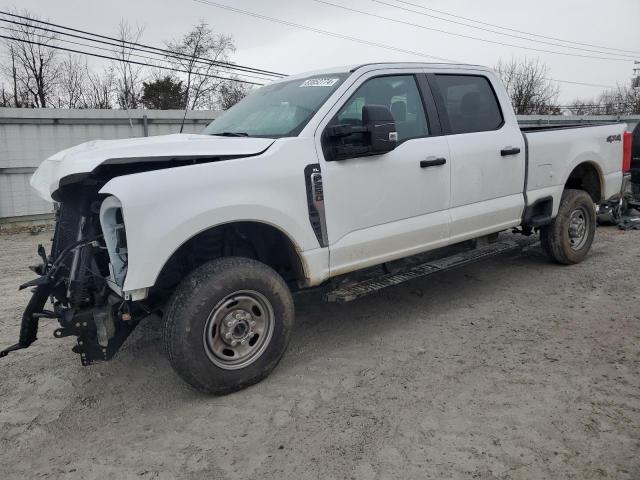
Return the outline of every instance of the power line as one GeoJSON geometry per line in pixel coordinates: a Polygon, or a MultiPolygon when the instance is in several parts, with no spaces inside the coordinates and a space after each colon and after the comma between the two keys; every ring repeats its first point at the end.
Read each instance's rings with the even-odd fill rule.
{"type": "MultiPolygon", "coordinates": [[[[120,39],[60,25],[46,21],[33,19],[28,17],[3,11],[0,11],[1,14],[24,20],[67,30],[103,39],[117,42],[118,46],[125,44],[132,46],[136,48],[141,47],[177,57],[181,54],[170,50],[120,39]]],[[[228,62],[214,61],[201,57],[195,57],[196,59],[214,64],[218,66],[247,71],[252,73],[256,73],[274,76],[286,76],[286,74],[235,64],[228,62]]],[[[28,26],[43,29],[45,27],[38,27],[34,25],[28,26]]],[[[85,38],[87,40],[97,42],[99,41],[85,38]]],[[[64,33],[65,35],[76,36],[68,33],[64,33]]],[[[194,57],[187,56],[189,59],[194,57]]]]}
{"type": "Polygon", "coordinates": [[[404,49],[386,44],[374,42],[351,36],[345,35],[300,24],[273,17],[268,16],[213,2],[206,0],[192,0],[195,2],[246,15],[276,23],[333,37],[347,40],[362,44],[383,48],[389,50],[443,61],[455,63],[455,61],[449,59],[428,54],[421,52],[404,49]]]}
{"type": "MultiPolygon", "coordinates": [[[[315,28],[260,14],[217,3],[207,0],[192,0],[195,2],[207,5],[260,19],[282,24],[296,28],[351,41],[359,43],[417,56],[436,59],[451,63],[465,63],[458,61],[430,55],[425,53],[401,48],[390,45],[371,42],[358,37],[353,37],[315,28]]],[[[616,88],[608,85],[580,82],[549,78],[545,78],[547,80],[564,83],[602,88],[616,88]]]]}
{"type": "MultiPolygon", "coordinates": [[[[317,3],[328,5],[352,12],[392,22],[432,31],[449,35],[497,45],[523,49],[540,52],[560,55],[603,60],[630,62],[632,59],[608,57],[604,57],[582,54],[556,51],[518,45],[473,36],[430,27],[424,25],[392,18],[340,5],[323,0],[311,0],[317,3]]],[[[426,15],[410,9],[409,11],[419,14],[426,15]]],[[[396,7],[405,10],[409,10],[401,7],[396,7]]]]}
{"type": "Polygon", "coordinates": [[[609,85],[598,84],[582,82],[556,79],[547,77],[546,77],[543,79],[560,83],[564,83],[576,85],[594,87],[598,87],[608,89],[616,88],[616,87],[609,85]]]}
{"type": "MultiPolygon", "coordinates": [[[[61,42],[109,52],[112,53],[117,53],[112,49],[70,40],[62,38],[46,37],[57,42],[61,42]]],[[[225,71],[225,73],[239,75],[243,77],[252,78],[265,81],[271,81],[272,79],[262,77],[242,72],[243,73],[238,73],[230,71],[225,71]]],[[[168,61],[164,59],[156,57],[151,57],[133,53],[127,52],[128,56],[154,61],[168,61]]],[[[0,26],[0,29],[16,33],[24,33],[24,31],[17,29],[8,27],[0,26]]],[[[10,37],[16,41],[20,41],[20,39],[15,37],[10,37]]],[[[31,27],[32,26],[18,23],[18,25],[23,25],[31,27]]],[[[122,61],[122,59],[118,57],[118,61],[122,61]]],[[[0,21],[7,21],[5,20],[0,18],[0,21]]],[[[78,36],[73,35],[74,37],[83,38],[78,36]]],[[[12,23],[17,23],[15,22],[8,21],[12,23]]],[[[106,43],[108,45],[112,44],[106,43]]]]}
{"type": "MultiPolygon", "coordinates": [[[[41,43],[24,39],[16,39],[16,38],[4,35],[0,35],[0,38],[6,39],[18,42],[31,44],[54,49],[91,56],[99,58],[113,60],[126,63],[149,67],[153,67],[183,73],[188,73],[187,71],[171,67],[154,65],[136,61],[120,59],[118,58],[89,52],[41,43]]],[[[209,74],[202,74],[202,76],[224,80],[255,85],[260,86],[265,85],[260,83],[209,74]]]]}
{"type": "MultiPolygon", "coordinates": [[[[125,44],[131,45],[135,47],[142,47],[160,52],[161,53],[167,53],[175,56],[180,54],[176,52],[169,50],[129,41],[112,37],[64,26],[41,20],[37,20],[24,16],[2,11],[0,11],[0,14],[2,14],[29,21],[56,27],[75,32],[81,33],[92,36],[117,42],[119,47],[125,44]]],[[[255,73],[260,73],[278,76],[287,76],[284,74],[245,66],[221,61],[214,61],[216,65],[229,67],[235,69],[241,69],[255,73]]],[[[197,59],[212,62],[211,60],[201,57],[196,57],[197,59]]]]}
{"type": "MultiPolygon", "coordinates": [[[[609,54],[627,57],[632,60],[635,56],[624,53],[616,53],[605,47],[601,47],[608,51],[596,50],[551,42],[542,40],[538,40],[519,35],[516,35],[474,25],[449,19],[443,17],[414,10],[380,0],[371,0],[372,2],[420,15],[471,28],[500,35],[553,46],[601,54],[609,54]]],[[[319,2],[323,4],[328,2],[319,2]]]]}
{"type": "Polygon", "coordinates": [[[430,11],[469,21],[480,24],[514,32],[541,38],[579,45],[586,46],[608,50],[614,50],[634,54],[640,54],[640,51],[635,51],[616,48],[568,40],[556,37],[537,34],[490,23],[458,15],[417,4],[403,0],[395,0],[396,2],[409,5],[430,11]]]}
{"type": "MultiPolygon", "coordinates": [[[[100,45],[107,45],[123,49],[145,52],[154,55],[160,55],[160,53],[148,50],[133,47],[125,46],[118,44],[67,33],[34,25],[26,24],[6,19],[0,18],[0,22],[5,22],[17,25],[41,30],[56,34],[60,34],[77,38],[96,43],[100,45]]],[[[115,53],[112,49],[91,45],[51,36],[52,40],[73,44],[115,53]]],[[[237,72],[230,71],[227,73],[239,74],[245,76],[263,80],[271,80],[271,79],[248,74],[243,71],[237,72]]],[[[129,55],[145,59],[157,61],[159,59],[155,57],[149,57],[137,54],[129,53],[129,55]]],[[[193,60],[193,57],[183,56],[169,56],[178,60],[193,60]]],[[[201,61],[196,58],[194,62],[209,65],[216,65],[211,61],[201,61]]],[[[24,30],[15,29],[11,29],[7,27],[0,27],[11,31],[25,34],[24,30]]],[[[220,68],[226,69],[229,67],[221,67],[220,68]]]]}
{"type": "MultiPolygon", "coordinates": [[[[614,88],[614,87],[607,85],[589,83],[561,80],[550,78],[545,78],[548,80],[562,83],[566,83],[585,86],[604,88],[614,88]]],[[[63,39],[56,39],[57,41],[61,41],[67,43],[105,51],[113,52],[113,50],[97,46],[89,45],[79,42],[63,39]]],[[[135,54],[128,54],[131,56],[156,61],[161,59],[135,54]]],[[[243,73],[240,76],[262,80],[270,80],[268,79],[259,77],[243,73]]],[[[23,33],[19,30],[0,26],[0,29],[7,30],[14,32],[23,33]]],[[[162,66],[145,64],[145,66],[163,68],[162,66]]],[[[78,53],[91,55],[91,52],[80,52],[78,53]]],[[[20,40],[13,37],[10,39],[18,41],[20,40]]],[[[119,58],[115,58],[116,61],[123,61],[119,58]]],[[[236,72],[228,72],[232,74],[236,72]]],[[[181,70],[173,70],[176,71],[183,71],[181,70]]],[[[100,58],[104,58],[101,55],[100,58]]]]}

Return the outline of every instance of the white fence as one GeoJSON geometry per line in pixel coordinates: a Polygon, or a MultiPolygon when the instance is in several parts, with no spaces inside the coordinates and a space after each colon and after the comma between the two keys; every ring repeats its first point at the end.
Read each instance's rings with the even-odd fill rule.
{"type": "MultiPolygon", "coordinates": [[[[123,110],[84,110],[0,108],[0,222],[5,223],[14,221],[35,220],[49,217],[52,209],[51,204],[39,198],[29,185],[29,179],[42,160],[61,150],[95,139],[115,139],[177,133],[182,122],[183,111],[123,110]]],[[[190,111],[187,116],[183,130],[186,134],[199,132],[220,113],[208,111],[190,111]]]]}
{"type": "MultiPolygon", "coordinates": [[[[0,108],[0,223],[50,218],[51,205],[41,199],[34,193],[29,184],[30,177],[42,160],[61,150],[88,141],[98,139],[114,139],[166,134],[178,132],[182,121],[183,111],[132,110],[128,112],[120,110],[81,110],[0,108]]],[[[627,122],[632,129],[640,120],[640,116],[518,116],[519,123],[528,125],[539,124],[618,122],[627,122]]],[[[199,132],[220,113],[208,111],[193,111],[188,113],[184,128],[185,133],[199,132]]]]}

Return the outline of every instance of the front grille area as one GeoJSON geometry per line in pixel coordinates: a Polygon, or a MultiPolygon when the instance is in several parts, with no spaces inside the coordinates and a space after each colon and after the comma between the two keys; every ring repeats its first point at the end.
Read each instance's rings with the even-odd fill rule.
{"type": "Polygon", "coordinates": [[[50,261],[59,263],[60,267],[56,276],[62,284],[57,290],[59,299],[62,303],[74,308],[92,304],[95,291],[103,282],[103,277],[109,276],[108,257],[105,252],[101,237],[96,240],[98,246],[89,244],[73,247],[74,245],[83,240],[97,238],[101,233],[98,216],[86,201],[82,202],[68,201],[59,204],[56,213],[56,222],[50,261]],[[74,248],[68,252],[69,246],[74,248]]]}
{"type": "MultiPolygon", "coordinates": [[[[80,210],[69,203],[63,204],[59,203],[57,207],[56,212],[56,221],[51,253],[53,259],[57,259],[64,249],[77,240],[78,228],[80,222],[81,216],[80,210]]],[[[70,258],[68,258],[65,263],[70,269],[70,258]]]]}

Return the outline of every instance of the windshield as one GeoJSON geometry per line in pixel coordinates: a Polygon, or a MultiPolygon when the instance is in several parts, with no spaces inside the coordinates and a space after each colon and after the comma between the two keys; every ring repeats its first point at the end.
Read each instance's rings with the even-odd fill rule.
{"type": "Polygon", "coordinates": [[[348,75],[347,73],[318,75],[269,85],[260,88],[226,111],[205,128],[204,134],[212,135],[247,136],[277,138],[298,135],[320,107],[339,86],[348,75]]]}

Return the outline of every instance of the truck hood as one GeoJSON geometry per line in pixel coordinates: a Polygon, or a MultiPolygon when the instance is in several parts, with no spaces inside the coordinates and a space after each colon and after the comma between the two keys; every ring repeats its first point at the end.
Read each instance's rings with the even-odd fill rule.
{"type": "Polygon", "coordinates": [[[178,158],[223,157],[239,157],[256,155],[265,151],[276,140],[268,138],[227,137],[190,134],[172,134],[160,136],[115,140],[99,140],[87,142],[59,152],[48,158],[41,164],[31,178],[30,184],[44,200],[52,201],[52,194],[59,188],[61,180],[66,177],[90,173],[99,166],[105,164],[117,164],[136,163],[148,161],[168,161],[178,158]]]}

